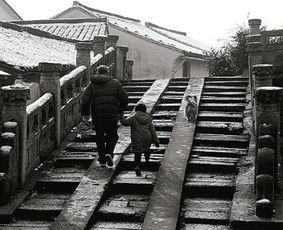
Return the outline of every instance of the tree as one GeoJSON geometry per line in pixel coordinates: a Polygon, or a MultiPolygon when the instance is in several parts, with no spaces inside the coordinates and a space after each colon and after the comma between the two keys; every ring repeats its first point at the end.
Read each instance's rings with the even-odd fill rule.
{"type": "Polygon", "coordinates": [[[245,50],[246,44],[246,38],[248,34],[248,28],[245,26],[238,26],[235,30],[235,34],[231,36],[230,40],[226,40],[224,44],[219,48],[213,48],[209,51],[205,53],[207,66],[208,64],[209,75],[218,76],[222,76],[224,75],[229,76],[238,75],[242,74],[243,70],[248,68],[248,56],[245,50]]]}

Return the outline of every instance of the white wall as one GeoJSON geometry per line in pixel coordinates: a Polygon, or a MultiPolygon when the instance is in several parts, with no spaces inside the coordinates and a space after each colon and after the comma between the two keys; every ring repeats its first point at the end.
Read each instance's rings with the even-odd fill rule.
{"type": "Polygon", "coordinates": [[[128,55],[128,59],[134,60],[133,73],[133,79],[163,79],[172,77],[172,71],[174,60],[181,54],[178,52],[161,46],[145,40],[129,33],[120,30],[109,25],[109,33],[119,35],[119,39],[117,45],[126,46],[129,48],[128,55]]]}

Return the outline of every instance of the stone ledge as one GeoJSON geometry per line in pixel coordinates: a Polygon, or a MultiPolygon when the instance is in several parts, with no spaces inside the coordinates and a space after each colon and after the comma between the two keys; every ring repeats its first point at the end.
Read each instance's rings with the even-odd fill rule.
{"type": "MultiPolygon", "coordinates": [[[[149,203],[149,207],[144,220],[143,230],[152,230],[154,229],[171,230],[176,228],[180,209],[181,196],[187,163],[192,145],[196,121],[191,123],[186,120],[184,113],[184,109],[186,104],[184,98],[177,115],[176,122],[173,129],[168,146],[164,154],[157,176],[156,184],[149,203]],[[177,158],[175,154],[179,154],[177,158]]],[[[196,95],[199,100],[204,82],[204,78],[194,79],[192,78],[189,82],[185,95],[191,94],[196,95]]]]}

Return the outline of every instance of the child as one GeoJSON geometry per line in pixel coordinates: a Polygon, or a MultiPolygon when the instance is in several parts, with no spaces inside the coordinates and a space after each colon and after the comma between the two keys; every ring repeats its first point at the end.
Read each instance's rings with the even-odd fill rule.
{"type": "Polygon", "coordinates": [[[152,123],[152,118],[150,114],[146,113],[146,105],[142,103],[138,103],[135,108],[135,114],[126,119],[125,119],[123,115],[121,117],[121,124],[125,126],[131,126],[131,145],[132,151],[135,155],[135,159],[134,159],[136,167],[135,168],[136,175],[139,176],[141,175],[141,171],[140,166],[142,153],[145,153],[145,158],[148,163],[150,155],[150,147],[152,142],[159,148],[159,140],[156,134],[155,128],[152,123]]]}

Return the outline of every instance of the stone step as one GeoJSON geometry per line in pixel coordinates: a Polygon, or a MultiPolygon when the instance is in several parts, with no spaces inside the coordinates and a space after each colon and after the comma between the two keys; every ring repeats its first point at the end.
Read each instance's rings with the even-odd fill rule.
{"type": "Polygon", "coordinates": [[[181,81],[186,82],[187,82],[191,79],[186,77],[182,77],[180,78],[172,78],[170,81],[170,83],[175,82],[183,82],[181,81]]]}
{"type": "Polygon", "coordinates": [[[239,158],[239,157],[247,155],[247,149],[237,148],[227,148],[221,147],[203,146],[198,146],[194,145],[192,149],[192,150],[191,154],[195,155],[204,156],[226,157],[234,157],[239,158]]]}
{"type": "Polygon", "coordinates": [[[168,111],[166,110],[173,111],[178,111],[180,107],[180,103],[164,103],[160,104],[159,103],[156,107],[155,105],[155,109],[158,111],[168,111]]]}
{"type": "Polygon", "coordinates": [[[63,167],[62,166],[68,167],[76,165],[81,165],[85,167],[86,169],[90,165],[97,155],[97,153],[95,152],[74,152],[62,151],[55,159],[55,166],[59,167],[59,166],[63,167]]]}
{"type": "Polygon", "coordinates": [[[230,225],[221,225],[207,224],[203,224],[187,223],[189,224],[185,224],[185,226],[181,229],[184,230],[233,230],[228,226],[230,225]]]}
{"type": "Polygon", "coordinates": [[[144,218],[148,205],[149,201],[149,197],[148,195],[136,194],[118,194],[108,198],[100,207],[98,212],[98,216],[99,220],[116,221],[120,221],[133,222],[140,221],[144,218]]]}
{"type": "Polygon", "coordinates": [[[180,81],[182,80],[178,81],[172,81],[171,79],[170,84],[170,86],[187,86],[188,85],[188,81],[180,81]]]}
{"type": "Polygon", "coordinates": [[[149,171],[143,168],[141,168],[141,176],[137,176],[133,167],[132,171],[121,171],[116,177],[111,185],[110,191],[113,193],[117,193],[117,192],[121,193],[150,194],[152,191],[155,183],[156,177],[156,171],[149,171]]]}
{"type": "Polygon", "coordinates": [[[211,171],[218,172],[237,172],[237,164],[238,160],[237,158],[219,157],[207,156],[203,156],[191,155],[189,160],[188,163],[188,170],[191,172],[207,172],[211,171]]]}
{"type": "Polygon", "coordinates": [[[137,103],[141,98],[141,96],[129,96],[128,99],[129,103],[137,103]]]}
{"type": "Polygon", "coordinates": [[[89,129],[85,131],[84,130],[80,131],[79,132],[73,141],[74,142],[96,142],[96,134],[92,127],[91,129],[89,126],[89,129]]]}
{"type": "Polygon", "coordinates": [[[165,131],[156,131],[158,138],[160,142],[160,144],[168,144],[171,136],[171,132],[165,131]]]}
{"type": "Polygon", "coordinates": [[[239,86],[217,86],[205,85],[203,89],[204,92],[246,92],[247,87],[239,86]]]}
{"type": "Polygon", "coordinates": [[[159,131],[172,131],[173,127],[174,127],[175,121],[174,121],[171,119],[161,119],[163,120],[158,119],[154,119],[153,122],[154,125],[156,130],[159,131]]]}
{"type": "Polygon", "coordinates": [[[143,96],[145,92],[136,92],[132,91],[134,92],[127,92],[127,93],[129,97],[134,96],[138,97],[137,96],[143,97],[141,96],[143,96]]]}
{"type": "Polygon", "coordinates": [[[112,221],[110,222],[99,221],[93,225],[90,229],[91,230],[142,230],[142,223],[136,222],[128,222],[130,223],[124,222],[114,222],[112,221]]]}
{"type": "Polygon", "coordinates": [[[153,81],[147,81],[149,82],[145,81],[130,81],[126,82],[122,82],[122,84],[124,87],[127,86],[146,86],[150,87],[153,83],[153,81]]]}
{"type": "Polygon", "coordinates": [[[229,197],[232,199],[234,193],[235,187],[235,175],[231,173],[225,173],[221,172],[217,173],[215,172],[194,172],[188,174],[185,181],[185,192],[187,196],[191,197],[195,196],[200,197],[229,197]]]}
{"type": "Polygon", "coordinates": [[[225,121],[227,122],[213,121],[198,121],[197,124],[196,130],[200,133],[212,133],[231,134],[241,134],[243,130],[243,126],[242,122],[231,122],[225,121]]]}
{"type": "Polygon", "coordinates": [[[213,92],[203,91],[202,96],[202,97],[205,96],[224,97],[222,96],[229,97],[244,97],[246,96],[246,92],[237,91],[233,92],[221,91],[223,92],[213,92]]]}
{"type": "Polygon", "coordinates": [[[173,96],[175,95],[170,96],[170,95],[168,96],[163,96],[160,100],[161,103],[181,103],[182,99],[182,97],[178,96],[173,96]]]}
{"type": "Polygon", "coordinates": [[[229,121],[242,122],[243,120],[243,113],[241,112],[232,112],[220,111],[222,112],[214,111],[199,111],[198,114],[198,121],[229,121]]]}
{"type": "Polygon", "coordinates": [[[70,143],[66,145],[65,149],[66,151],[79,152],[93,152],[97,150],[97,146],[95,142],[70,142],[70,143]]]}
{"type": "Polygon", "coordinates": [[[140,86],[133,85],[130,85],[122,87],[128,92],[145,92],[150,88],[149,86],[145,86],[139,85],[140,86]]]}
{"type": "Polygon", "coordinates": [[[211,77],[205,78],[205,82],[214,81],[241,81],[248,82],[249,80],[249,78],[248,77],[236,76],[215,76],[211,77]]]}
{"type": "Polygon", "coordinates": [[[182,91],[183,92],[175,91],[168,91],[170,90],[166,91],[163,95],[164,96],[178,96],[183,97],[184,96],[184,92],[182,91]]]}
{"type": "Polygon", "coordinates": [[[224,86],[247,86],[248,82],[249,81],[244,80],[246,81],[240,80],[217,80],[215,81],[206,81],[205,84],[206,85],[224,86]]]}
{"type": "Polygon", "coordinates": [[[194,144],[199,145],[205,146],[224,147],[235,147],[246,148],[248,144],[249,140],[249,136],[243,135],[237,135],[217,134],[208,134],[204,133],[200,134],[196,133],[194,137],[194,144]]]}
{"type": "MultiPolygon", "coordinates": [[[[160,163],[163,156],[163,154],[156,154],[152,153],[150,156],[150,158],[149,162],[147,162],[145,161],[144,154],[142,154],[141,164],[142,163],[146,164],[153,163],[158,163],[158,164],[160,163]]],[[[129,166],[127,168],[129,168],[133,169],[134,163],[134,155],[136,154],[132,153],[130,154],[128,154],[124,156],[122,161],[129,166]],[[130,166],[131,164],[132,166],[131,168],[130,166]]]]}
{"type": "Polygon", "coordinates": [[[42,221],[38,220],[36,221],[20,220],[16,220],[16,222],[15,223],[7,224],[0,224],[0,230],[48,230],[51,225],[52,222],[50,221],[42,221]]]}
{"type": "Polygon", "coordinates": [[[177,111],[155,111],[152,115],[153,119],[175,119],[177,115],[177,111]]]}
{"type": "Polygon", "coordinates": [[[201,103],[245,103],[246,101],[246,97],[218,97],[208,96],[205,96],[201,97],[201,103]]]}
{"type": "Polygon", "coordinates": [[[30,199],[25,201],[17,208],[16,212],[16,216],[21,218],[22,219],[26,219],[33,220],[31,219],[44,220],[50,220],[55,217],[57,217],[70,197],[72,195],[68,194],[54,194],[46,193],[40,194],[35,193],[31,194],[30,199]]]}
{"type": "Polygon", "coordinates": [[[184,207],[183,205],[184,215],[184,219],[186,223],[195,223],[216,224],[228,224],[229,222],[230,208],[231,204],[231,200],[227,199],[207,198],[186,198],[184,201],[184,207]]]}
{"type": "Polygon", "coordinates": [[[49,173],[42,178],[38,180],[38,182],[43,183],[78,183],[84,175],[86,173],[87,169],[83,168],[53,168],[49,173]]]}
{"type": "Polygon", "coordinates": [[[168,91],[174,91],[181,92],[185,92],[185,91],[187,87],[187,85],[180,86],[178,85],[172,85],[170,84],[167,88],[168,91]]]}
{"type": "Polygon", "coordinates": [[[206,111],[223,111],[236,112],[240,112],[244,110],[246,105],[246,103],[201,103],[199,106],[199,110],[206,111]]]}
{"type": "Polygon", "coordinates": [[[136,105],[136,103],[128,103],[126,110],[131,110],[129,111],[133,110],[136,105]]]}

